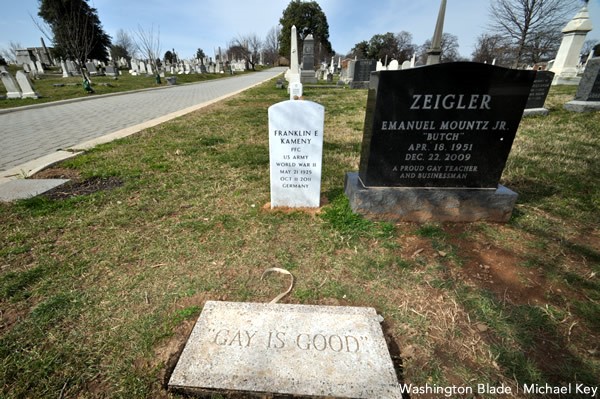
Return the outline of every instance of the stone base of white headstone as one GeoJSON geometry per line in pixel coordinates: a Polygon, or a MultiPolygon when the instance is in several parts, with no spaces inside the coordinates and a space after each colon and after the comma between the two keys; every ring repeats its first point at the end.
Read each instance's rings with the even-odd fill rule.
{"type": "Polygon", "coordinates": [[[545,108],[532,108],[530,109],[525,109],[523,115],[524,117],[533,116],[546,116],[549,114],[549,110],[545,108]]]}
{"type": "Polygon", "coordinates": [[[349,200],[352,210],[370,220],[382,221],[435,222],[474,222],[478,221],[507,222],[510,218],[518,196],[515,192],[501,185],[496,189],[473,189],[390,187],[364,187],[357,173],[351,172],[346,174],[345,185],[345,193],[349,200]]]}
{"type": "Polygon", "coordinates": [[[600,111],[600,101],[586,101],[574,100],[568,102],[564,104],[564,109],[574,112],[591,112],[600,111]]]}
{"type": "Polygon", "coordinates": [[[324,118],[324,106],[310,101],[296,100],[289,100],[272,105],[268,110],[269,130],[271,208],[285,207],[296,208],[318,208],[320,204],[320,198],[324,118]]]}

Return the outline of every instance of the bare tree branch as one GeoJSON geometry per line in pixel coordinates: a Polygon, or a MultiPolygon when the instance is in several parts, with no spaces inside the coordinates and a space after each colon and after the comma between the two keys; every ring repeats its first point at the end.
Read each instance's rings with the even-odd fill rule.
{"type": "Polygon", "coordinates": [[[545,55],[550,54],[558,48],[560,41],[554,42],[556,36],[564,25],[569,16],[573,15],[580,2],[579,0],[495,0],[490,3],[490,12],[493,22],[491,28],[492,34],[501,34],[510,38],[515,50],[513,68],[526,62],[537,62],[545,55]],[[550,47],[550,43],[556,43],[550,47]]]}
{"type": "Polygon", "coordinates": [[[154,71],[158,74],[158,64],[157,60],[159,60],[161,55],[160,32],[160,27],[158,26],[155,30],[153,23],[150,28],[151,29],[145,30],[140,24],[135,34],[137,38],[136,45],[143,57],[146,57],[147,61],[151,63],[154,71]]]}

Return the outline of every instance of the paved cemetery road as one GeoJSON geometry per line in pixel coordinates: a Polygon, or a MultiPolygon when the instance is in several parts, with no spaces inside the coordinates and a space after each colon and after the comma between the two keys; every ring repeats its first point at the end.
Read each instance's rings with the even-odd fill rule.
{"type": "MultiPolygon", "coordinates": [[[[117,132],[134,129],[139,130],[202,107],[203,105],[236,93],[281,74],[285,68],[273,68],[268,70],[233,77],[186,85],[165,87],[160,89],[106,96],[66,103],[50,103],[45,106],[4,113],[0,113],[0,177],[6,176],[8,171],[13,171],[18,167],[65,149],[76,148],[81,144],[117,132]]],[[[33,168],[23,168],[25,172],[33,168]]]]}

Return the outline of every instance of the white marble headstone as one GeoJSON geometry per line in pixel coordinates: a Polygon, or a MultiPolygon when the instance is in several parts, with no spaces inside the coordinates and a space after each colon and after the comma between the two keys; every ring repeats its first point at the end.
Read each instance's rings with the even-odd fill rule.
{"type": "Polygon", "coordinates": [[[303,84],[298,81],[294,81],[290,82],[289,87],[290,100],[297,100],[301,98],[303,94],[303,84]]]}
{"type": "Polygon", "coordinates": [[[269,131],[271,195],[271,208],[282,207],[299,207],[318,208],[320,204],[320,198],[324,118],[324,106],[313,102],[301,100],[291,100],[278,103],[268,109],[269,131]]]}
{"type": "Polygon", "coordinates": [[[31,81],[28,75],[24,71],[19,70],[16,74],[16,79],[21,89],[22,93],[22,98],[36,98],[34,99],[40,98],[38,94],[35,90],[31,81]]]}
{"type": "Polygon", "coordinates": [[[4,66],[0,66],[0,71],[1,79],[7,91],[7,99],[14,99],[21,98],[22,94],[21,90],[20,90],[16,81],[4,66]]]}

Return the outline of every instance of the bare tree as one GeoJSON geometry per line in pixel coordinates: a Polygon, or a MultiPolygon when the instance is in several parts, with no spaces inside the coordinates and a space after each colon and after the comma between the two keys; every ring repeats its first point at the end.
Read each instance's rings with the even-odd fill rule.
{"type": "Polygon", "coordinates": [[[0,49],[0,56],[4,58],[8,63],[16,63],[17,61],[16,55],[16,51],[23,48],[21,44],[22,43],[10,41],[9,44],[9,48],[7,49],[3,49],[5,48],[0,49]]]}
{"type": "Polygon", "coordinates": [[[149,30],[145,30],[142,26],[138,25],[138,29],[135,32],[137,38],[136,43],[137,48],[142,55],[152,66],[154,71],[158,74],[158,69],[161,55],[160,32],[160,28],[154,29],[154,25],[151,26],[149,30]]]}
{"type": "Polygon", "coordinates": [[[250,69],[254,70],[256,62],[258,62],[259,54],[262,47],[262,42],[256,34],[249,34],[245,36],[240,36],[237,38],[232,40],[229,46],[228,52],[237,58],[245,60],[246,64],[246,70],[250,69]]]}
{"type": "MultiPolygon", "coordinates": [[[[490,14],[492,21],[491,30],[495,33],[507,36],[515,49],[514,68],[526,62],[538,62],[537,58],[554,51],[548,48],[548,43],[553,43],[556,39],[548,40],[549,37],[559,32],[567,20],[581,3],[579,0],[495,0],[490,3],[490,14]]],[[[554,46],[558,48],[560,40],[554,46]]]]}
{"type": "MultiPolygon", "coordinates": [[[[441,55],[440,62],[444,63],[460,61],[461,59],[460,55],[458,51],[459,47],[458,38],[457,36],[450,33],[443,33],[442,37],[441,46],[441,55]]],[[[427,53],[431,46],[431,39],[427,39],[421,47],[418,56],[419,62],[422,64],[426,64],[428,55],[427,53]]]]}
{"type": "Polygon", "coordinates": [[[135,41],[129,33],[122,29],[118,29],[115,39],[111,48],[111,54],[113,57],[113,59],[123,57],[129,60],[130,59],[136,57],[137,47],[135,41]]]}
{"type": "Polygon", "coordinates": [[[282,26],[278,25],[271,28],[268,33],[263,44],[263,48],[266,62],[272,65],[275,65],[279,58],[279,38],[282,26]]]}
{"type": "Polygon", "coordinates": [[[507,38],[501,35],[495,34],[486,34],[484,33],[478,37],[472,56],[472,61],[483,63],[491,63],[495,60],[497,65],[508,67],[512,65],[514,61],[514,49],[507,38]]]}

